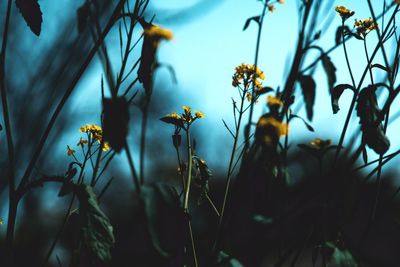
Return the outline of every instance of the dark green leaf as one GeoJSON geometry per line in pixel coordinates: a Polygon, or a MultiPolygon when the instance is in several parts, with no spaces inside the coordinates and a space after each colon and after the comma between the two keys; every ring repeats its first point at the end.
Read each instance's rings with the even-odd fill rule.
{"type": "Polygon", "coordinates": [[[185,238],[188,232],[187,228],[187,220],[182,209],[180,207],[178,194],[174,188],[165,184],[158,183],[150,186],[143,186],[141,195],[147,220],[148,229],[154,249],[163,257],[169,257],[174,255],[180,249],[184,246],[185,238]]]}
{"type": "Polygon", "coordinates": [[[264,87],[261,89],[256,91],[257,95],[261,95],[266,93],[274,91],[274,89],[270,87],[264,87]]]}
{"type": "Polygon", "coordinates": [[[250,24],[251,21],[255,21],[255,22],[259,23],[260,16],[253,16],[255,17],[251,17],[247,19],[244,25],[243,30],[244,31],[247,29],[250,24]]]}
{"type": "Polygon", "coordinates": [[[305,103],[306,110],[307,112],[307,116],[308,120],[312,121],[313,117],[313,107],[315,102],[316,86],[314,79],[310,76],[300,75],[298,79],[300,83],[305,103]]]}
{"type": "Polygon", "coordinates": [[[345,35],[348,33],[352,33],[351,32],[350,28],[346,25],[344,26],[339,26],[336,31],[335,40],[336,45],[339,45],[342,41],[342,36],[343,30],[345,35]]]}
{"type": "Polygon", "coordinates": [[[160,120],[166,123],[173,124],[179,127],[183,127],[183,124],[182,119],[169,116],[165,116],[165,117],[160,118],[160,120]]]}
{"type": "Polygon", "coordinates": [[[80,202],[79,209],[79,215],[80,219],[83,244],[84,248],[86,249],[101,262],[105,262],[111,260],[111,249],[115,242],[113,231],[113,228],[108,218],[99,207],[97,199],[92,187],[84,184],[82,184],[78,189],[76,193],[80,202]]]}
{"type": "Polygon", "coordinates": [[[77,25],[78,29],[78,33],[82,33],[85,30],[90,13],[90,2],[88,1],[86,1],[83,5],[78,8],[77,13],[77,21],[78,19],[77,25]]]}
{"type": "Polygon", "coordinates": [[[346,267],[358,267],[358,265],[350,252],[346,249],[342,250],[337,247],[333,244],[327,241],[326,245],[328,248],[333,249],[333,253],[331,254],[330,259],[328,263],[329,266],[346,267]]]}
{"type": "Polygon", "coordinates": [[[289,118],[289,122],[292,118],[297,118],[301,120],[305,125],[308,130],[312,132],[314,132],[314,128],[301,117],[295,114],[291,114],[289,118]]]}
{"type": "Polygon", "coordinates": [[[336,68],[330,58],[327,54],[324,54],[322,57],[322,64],[325,72],[327,76],[328,82],[328,86],[330,94],[331,93],[336,82],[336,68]]]}
{"type": "Polygon", "coordinates": [[[220,251],[217,257],[216,265],[215,263],[213,266],[214,267],[243,267],[243,265],[237,260],[233,258],[224,252],[222,251],[220,251]]]}
{"type": "Polygon", "coordinates": [[[357,114],[360,119],[363,143],[366,144],[378,154],[382,155],[389,149],[390,145],[390,141],[385,134],[380,113],[381,112],[378,106],[375,91],[378,87],[375,85],[370,85],[362,90],[359,94],[357,101],[357,107],[356,105],[357,114]]]}
{"type": "Polygon", "coordinates": [[[33,33],[38,36],[40,35],[42,22],[42,14],[38,0],[16,0],[15,2],[21,14],[33,33]]]}
{"type": "Polygon", "coordinates": [[[332,91],[331,94],[331,101],[333,113],[335,114],[340,110],[338,101],[345,89],[351,89],[354,93],[355,91],[355,90],[352,85],[346,84],[340,84],[336,86],[335,86],[332,91]]]}

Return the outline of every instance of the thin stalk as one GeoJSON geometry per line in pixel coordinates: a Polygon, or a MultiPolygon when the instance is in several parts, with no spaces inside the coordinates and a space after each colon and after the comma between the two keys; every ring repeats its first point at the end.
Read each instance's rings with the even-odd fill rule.
{"type": "Polygon", "coordinates": [[[133,159],[128,146],[126,142],[125,144],[125,149],[127,156],[129,165],[132,175],[133,181],[135,185],[137,194],[140,195],[141,191],[141,186],[139,180],[139,178],[136,171],[134,164],[133,159]]]}
{"type": "Polygon", "coordinates": [[[150,100],[150,96],[145,95],[145,99],[146,97],[142,113],[142,121],[141,130],[140,149],[140,164],[139,168],[140,180],[141,185],[145,184],[144,183],[144,167],[145,151],[146,135],[148,116],[148,112],[150,100]]]}
{"type": "MultiPolygon", "coordinates": [[[[267,8],[267,3],[264,3],[263,9],[258,23],[258,28],[256,44],[255,57],[254,64],[255,68],[255,72],[256,72],[258,63],[259,51],[261,38],[261,34],[263,25],[263,23],[267,8]]],[[[250,131],[251,127],[253,113],[255,101],[253,101],[254,100],[256,95],[255,94],[254,85],[253,83],[252,98],[252,102],[251,102],[249,115],[248,120],[248,127],[246,131],[245,130],[245,135],[246,141],[250,135],[250,131]]],[[[249,146],[249,142],[247,142],[244,149],[247,150],[249,146]]],[[[222,211],[220,215],[223,215],[222,211]]]]}
{"type": "Polygon", "coordinates": [[[15,181],[14,170],[15,166],[14,151],[11,128],[10,117],[7,98],[5,75],[6,53],[9,26],[10,22],[12,1],[8,0],[6,17],[4,26],[3,39],[1,50],[0,59],[0,78],[1,96],[3,111],[3,115],[5,126],[7,143],[8,155],[8,175],[9,197],[9,207],[6,240],[6,254],[8,258],[7,260],[10,266],[12,265],[13,244],[15,227],[17,211],[17,200],[15,196],[15,181]]]}
{"type": "Polygon", "coordinates": [[[184,177],[183,169],[182,167],[180,155],[179,149],[176,145],[175,149],[176,149],[177,158],[179,167],[179,171],[181,179],[182,189],[185,193],[186,191],[186,185],[184,177]]]}
{"type": "MultiPolygon", "coordinates": [[[[229,162],[227,175],[226,179],[224,196],[221,210],[219,219],[217,235],[215,240],[214,247],[214,251],[218,248],[222,232],[222,227],[224,216],[227,201],[228,197],[231,180],[232,174],[232,169],[234,162],[236,151],[237,146],[240,132],[243,115],[244,104],[246,95],[246,91],[245,89],[243,93],[241,96],[241,101],[236,129],[235,130],[235,137],[231,153],[231,156],[229,162]]],[[[247,137],[246,140],[248,140],[247,137]]]]}
{"type": "MultiPolygon", "coordinates": [[[[191,184],[192,176],[192,149],[190,133],[190,125],[188,125],[186,131],[187,151],[188,163],[187,180],[187,184],[185,192],[184,203],[184,212],[188,215],[189,215],[189,206],[188,208],[189,200],[189,196],[191,184]]],[[[194,239],[190,217],[188,216],[188,220],[189,232],[191,243],[192,248],[195,267],[198,267],[198,264],[196,251],[194,239]]]]}

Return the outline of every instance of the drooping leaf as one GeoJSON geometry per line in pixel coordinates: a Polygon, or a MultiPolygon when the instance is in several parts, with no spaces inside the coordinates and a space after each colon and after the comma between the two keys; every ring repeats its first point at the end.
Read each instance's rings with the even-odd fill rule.
{"type": "Polygon", "coordinates": [[[92,187],[84,184],[83,184],[75,191],[79,200],[79,214],[80,228],[82,236],[83,246],[86,250],[101,262],[106,262],[111,260],[111,249],[115,242],[113,231],[113,228],[108,218],[100,208],[95,194],[92,187]]]}
{"type": "Polygon", "coordinates": [[[42,18],[42,13],[38,0],[16,0],[15,3],[28,26],[29,26],[31,30],[35,35],[39,36],[41,32],[41,27],[43,19],[42,18]]]}
{"type": "Polygon", "coordinates": [[[327,54],[324,54],[322,57],[322,62],[323,68],[327,76],[329,92],[331,93],[336,82],[336,68],[330,58],[327,54]]]}
{"type": "Polygon", "coordinates": [[[117,152],[121,151],[125,144],[128,132],[129,114],[129,107],[128,103],[124,97],[117,97],[113,98],[103,98],[103,133],[105,141],[109,142],[110,146],[117,152]]]}
{"type": "Polygon", "coordinates": [[[289,121],[294,118],[297,118],[301,120],[309,131],[313,132],[315,131],[314,128],[301,117],[295,114],[291,114],[289,118],[289,121]]]}
{"type": "Polygon", "coordinates": [[[332,253],[329,260],[328,264],[329,266],[346,267],[358,267],[357,263],[350,252],[348,250],[344,249],[340,249],[330,242],[326,242],[326,246],[331,249],[332,253]]]}
{"type": "Polygon", "coordinates": [[[333,113],[335,114],[340,110],[339,105],[339,99],[344,91],[344,90],[349,89],[351,89],[354,93],[355,91],[355,90],[352,85],[346,84],[340,84],[336,86],[335,86],[332,91],[331,94],[331,101],[333,113]]]}
{"type": "Polygon", "coordinates": [[[260,17],[261,16],[255,16],[248,18],[245,23],[243,29],[244,32],[248,27],[249,26],[251,21],[255,21],[255,22],[259,23],[260,17]]]}
{"type": "Polygon", "coordinates": [[[242,263],[241,263],[236,259],[234,258],[222,251],[220,251],[217,256],[216,263],[211,267],[243,267],[242,263]]]}
{"type": "Polygon", "coordinates": [[[315,102],[316,86],[314,79],[310,76],[306,75],[300,75],[298,79],[300,83],[307,113],[307,117],[309,121],[312,121],[313,117],[313,107],[315,102]]]}
{"type": "Polygon", "coordinates": [[[390,141],[385,134],[384,129],[382,123],[382,119],[380,115],[380,110],[378,106],[375,91],[377,87],[374,85],[370,85],[362,90],[359,94],[357,101],[357,107],[356,105],[357,114],[360,119],[363,143],[367,145],[377,153],[381,155],[385,153],[389,149],[390,145],[390,141]]]}
{"type": "Polygon", "coordinates": [[[188,231],[186,228],[187,224],[187,220],[182,209],[180,207],[178,194],[174,188],[165,184],[158,183],[148,186],[143,186],[141,195],[147,220],[148,230],[154,248],[162,257],[170,257],[177,253],[184,245],[186,235],[188,231]]]}
{"type": "Polygon", "coordinates": [[[274,91],[274,89],[270,87],[266,86],[268,87],[264,87],[259,90],[256,91],[256,93],[258,96],[266,93],[274,91]]]}
{"type": "Polygon", "coordinates": [[[183,122],[181,118],[178,118],[170,116],[167,116],[160,118],[160,120],[166,123],[172,124],[177,126],[180,127],[184,127],[183,122]]]}
{"type": "Polygon", "coordinates": [[[344,31],[345,35],[349,33],[351,33],[351,32],[350,28],[346,25],[344,26],[339,26],[336,31],[335,40],[336,45],[339,45],[342,41],[342,35],[344,31]]]}
{"type": "Polygon", "coordinates": [[[90,13],[90,2],[88,1],[87,0],[84,4],[77,9],[77,21],[78,33],[82,33],[85,30],[90,13]]]}

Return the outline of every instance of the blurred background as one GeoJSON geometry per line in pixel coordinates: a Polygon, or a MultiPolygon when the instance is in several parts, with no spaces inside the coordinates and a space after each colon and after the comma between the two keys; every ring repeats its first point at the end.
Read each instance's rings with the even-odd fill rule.
{"type": "MultiPolygon", "coordinates": [[[[259,15],[262,9],[262,1],[223,0],[151,0],[144,17],[149,21],[154,15],[154,23],[171,30],[175,36],[172,41],[161,42],[157,55],[160,63],[171,65],[174,71],[173,75],[166,67],[161,67],[156,71],[153,97],[150,106],[145,167],[145,182],[160,181],[176,184],[178,180],[177,164],[174,148],[171,142],[172,126],[162,123],[159,118],[170,112],[181,112],[183,104],[204,112],[205,118],[196,123],[193,134],[197,144],[197,153],[206,160],[214,175],[216,203],[220,203],[220,194],[229,159],[232,142],[222,120],[233,127],[232,100],[238,98],[237,91],[231,85],[235,67],[243,63],[254,63],[257,30],[256,23],[251,23],[247,30],[243,31],[244,22],[250,17],[259,15]]],[[[68,83],[77,71],[92,45],[93,41],[89,33],[77,34],[77,10],[85,1],[58,1],[40,0],[40,4],[43,14],[43,23],[40,38],[32,34],[13,4],[6,68],[6,81],[8,89],[17,160],[16,177],[21,177],[55,106],[64,92],[68,83]]],[[[101,80],[104,75],[99,58],[95,56],[64,109],[46,144],[37,167],[36,173],[56,174],[65,172],[70,159],[67,155],[67,145],[74,146],[81,135],[78,127],[90,123],[100,124],[101,102],[101,80]]],[[[266,78],[263,84],[275,88],[284,86],[296,45],[299,28],[299,1],[287,0],[285,4],[275,4],[276,10],[266,15],[262,33],[258,67],[265,72],[266,78]]],[[[16,232],[19,248],[33,259],[32,267],[39,263],[44,252],[48,249],[65,213],[67,200],[55,197],[60,186],[50,184],[27,195],[22,203],[16,232]]],[[[290,141],[295,154],[298,149],[296,144],[309,142],[316,138],[330,139],[337,145],[352,95],[346,91],[340,100],[341,110],[337,115],[332,114],[327,80],[323,68],[318,66],[313,76],[317,84],[314,120],[310,123],[316,132],[309,132],[299,120],[290,125],[290,141]]],[[[104,177],[114,177],[115,181],[105,195],[104,206],[119,234],[140,235],[140,229],[130,230],[128,222],[138,213],[121,214],[120,210],[131,210],[137,200],[132,195],[133,187],[125,153],[120,153],[115,157],[104,177]]],[[[335,5],[345,5],[356,12],[354,18],[363,19],[370,17],[367,1],[322,1],[326,13],[317,25],[315,32],[322,31],[317,44],[326,50],[335,46],[335,34],[342,21],[334,10],[335,5]]],[[[137,103],[131,106],[129,142],[136,164],[139,159],[139,143],[141,115],[137,103]]],[[[347,44],[356,81],[360,79],[366,61],[362,47],[362,42],[352,39],[347,44]]],[[[349,83],[350,79],[341,45],[329,54],[337,70],[337,83],[349,83]]],[[[118,26],[107,35],[106,43],[115,74],[120,66],[118,26]]],[[[388,132],[391,143],[390,153],[397,150],[400,140],[397,135],[399,109],[394,108],[388,132]]],[[[6,223],[8,209],[6,180],[2,179],[0,183],[0,216],[6,223]]],[[[116,1],[98,1],[101,26],[108,20],[116,1]]],[[[0,171],[5,174],[7,159],[6,145],[0,147],[0,171]]],[[[399,185],[397,161],[389,163],[393,185],[399,185]]],[[[256,118],[266,112],[266,98],[262,97],[255,108],[256,118]]],[[[120,254],[128,253],[130,246],[137,247],[131,239],[117,245],[120,254]]],[[[69,254],[62,242],[53,253],[61,258],[69,254]]],[[[377,36],[372,32],[368,37],[370,51],[375,47],[377,36]]],[[[356,131],[359,126],[358,119],[354,115],[348,132],[356,131]]],[[[377,15],[381,13],[384,0],[373,1],[377,15]]],[[[297,105],[294,112],[306,119],[305,108],[297,105]]],[[[141,83],[137,83],[133,89],[139,91],[137,98],[139,102],[143,91],[141,83]]],[[[6,0],[0,3],[1,19],[5,18],[6,0]]],[[[370,161],[379,158],[372,150],[368,150],[370,161]]],[[[138,48],[130,60],[134,61],[140,56],[138,48]]],[[[0,234],[4,237],[6,229],[5,225],[0,225],[0,234]]],[[[375,77],[377,81],[386,79],[383,72],[375,77]]],[[[384,63],[380,53],[374,62],[384,63]]],[[[379,100],[381,105],[387,96],[383,93],[379,100]]],[[[1,130],[0,135],[5,145],[5,132],[1,130]]],[[[346,23],[352,28],[353,17],[346,23]]],[[[317,57],[318,53],[311,50],[310,55],[317,57]]],[[[49,263],[56,264],[55,255],[49,263]]],[[[305,66],[314,61],[311,56],[305,66]]],[[[143,32],[137,27],[136,36],[143,32]]],[[[152,254],[143,248],[144,255],[152,254]]],[[[400,106],[397,99],[393,106],[400,106]]],[[[346,139],[344,146],[350,145],[346,139]]],[[[198,224],[200,230],[205,225],[198,224]]]]}

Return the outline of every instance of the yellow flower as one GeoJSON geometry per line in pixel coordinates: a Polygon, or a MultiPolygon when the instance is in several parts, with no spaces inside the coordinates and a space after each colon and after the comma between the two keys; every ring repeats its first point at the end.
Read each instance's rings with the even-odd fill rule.
{"type": "Polygon", "coordinates": [[[102,149],[102,151],[106,152],[107,151],[110,149],[110,145],[106,142],[104,142],[102,149]]]}
{"type": "Polygon", "coordinates": [[[87,124],[87,125],[80,127],[80,132],[84,132],[90,134],[90,136],[94,138],[94,140],[101,140],[102,138],[102,128],[99,126],[95,124],[87,124]]]}
{"type": "Polygon", "coordinates": [[[354,24],[356,28],[356,31],[358,35],[363,35],[364,37],[370,32],[375,29],[378,29],[378,27],[376,23],[370,18],[363,20],[355,20],[354,24]]]}
{"type": "Polygon", "coordinates": [[[183,106],[183,111],[184,109],[185,114],[189,114],[191,112],[191,108],[188,106],[183,106]]]}
{"type": "Polygon", "coordinates": [[[263,80],[265,79],[265,75],[263,71],[253,65],[247,64],[242,63],[242,64],[238,66],[235,68],[235,72],[232,78],[232,85],[235,87],[240,86],[238,85],[243,84],[244,88],[244,89],[248,89],[252,83],[256,90],[262,89],[262,84],[260,83],[262,82],[257,79],[263,80]]]}
{"type": "Polygon", "coordinates": [[[318,149],[323,149],[327,147],[331,144],[331,140],[329,139],[325,140],[319,139],[321,138],[318,138],[314,139],[314,140],[310,142],[310,145],[318,149]]]}
{"type": "Polygon", "coordinates": [[[280,4],[285,4],[285,0],[278,0],[277,2],[280,4]]]}
{"type": "Polygon", "coordinates": [[[283,103],[280,98],[278,98],[274,96],[268,96],[267,98],[267,102],[268,106],[272,107],[277,106],[282,107],[283,105],[283,103]]]}
{"type": "Polygon", "coordinates": [[[67,155],[70,156],[74,155],[75,151],[76,150],[69,148],[71,147],[67,145],[67,155]]]}
{"type": "Polygon", "coordinates": [[[203,117],[204,119],[204,115],[205,116],[202,112],[198,111],[195,113],[196,118],[202,119],[203,117]]]}
{"type": "Polygon", "coordinates": [[[168,117],[175,119],[182,119],[180,118],[182,117],[175,112],[168,114],[165,116],[168,117]]]}
{"type": "Polygon", "coordinates": [[[336,13],[337,11],[340,16],[341,16],[343,20],[347,20],[349,17],[353,16],[355,12],[354,11],[350,11],[350,10],[343,6],[337,6],[335,9],[336,13]]]}
{"type": "Polygon", "coordinates": [[[287,123],[283,123],[275,118],[273,117],[261,117],[257,124],[257,127],[266,127],[271,126],[276,130],[277,136],[286,136],[288,133],[288,125],[287,123]]]}
{"type": "Polygon", "coordinates": [[[173,39],[173,35],[172,31],[153,25],[147,29],[144,30],[144,35],[148,37],[160,40],[162,39],[169,40],[173,39]]]}
{"type": "Polygon", "coordinates": [[[0,225],[4,225],[2,224],[4,223],[2,218],[0,218],[0,225]]]}
{"type": "Polygon", "coordinates": [[[275,7],[273,4],[268,4],[268,9],[271,13],[274,12],[276,8],[275,7]]]}

